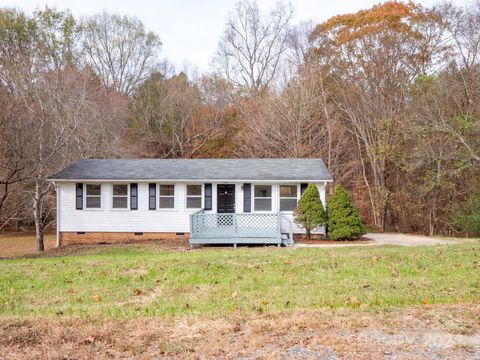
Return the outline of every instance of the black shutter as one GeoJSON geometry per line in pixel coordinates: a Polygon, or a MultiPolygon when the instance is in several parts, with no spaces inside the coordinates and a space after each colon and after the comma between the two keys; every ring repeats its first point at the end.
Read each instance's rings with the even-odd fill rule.
{"type": "Polygon", "coordinates": [[[138,210],[138,184],[136,183],[131,183],[130,186],[130,209],[133,210],[138,210]]]}
{"type": "Polygon", "coordinates": [[[156,210],[156,184],[152,183],[150,184],[149,185],[149,210],[156,210]]]}
{"type": "Polygon", "coordinates": [[[308,186],[308,185],[307,183],[304,183],[300,184],[301,196],[305,190],[308,186]]]}
{"type": "Polygon", "coordinates": [[[83,208],[83,183],[77,183],[76,186],[76,209],[78,210],[82,210],[83,208]]]}
{"type": "Polygon", "coordinates": [[[207,210],[212,210],[212,184],[210,183],[206,183],[205,186],[205,191],[204,198],[205,196],[204,203],[204,209],[207,210]]]}
{"type": "Polygon", "coordinates": [[[244,213],[250,213],[251,211],[251,184],[249,183],[245,183],[244,185],[243,183],[244,197],[244,213]]]}

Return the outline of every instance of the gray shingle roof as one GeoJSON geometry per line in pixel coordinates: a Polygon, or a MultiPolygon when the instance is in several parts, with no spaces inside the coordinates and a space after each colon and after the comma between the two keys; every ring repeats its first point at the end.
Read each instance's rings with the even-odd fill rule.
{"type": "Polygon", "coordinates": [[[304,180],[319,181],[332,180],[332,176],[321,159],[307,159],[292,158],[288,159],[81,159],[49,178],[53,180],[213,180],[304,180]]]}

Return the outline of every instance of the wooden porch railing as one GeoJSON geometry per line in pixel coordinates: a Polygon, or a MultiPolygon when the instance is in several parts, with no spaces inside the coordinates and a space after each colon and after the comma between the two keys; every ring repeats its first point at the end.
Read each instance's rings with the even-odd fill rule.
{"type": "Polygon", "coordinates": [[[211,243],[228,243],[232,244],[243,243],[273,243],[280,244],[282,240],[281,237],[281,213],[223,213],[219,214],[211,213],[206,214],[203,209],[190,215],[190,244],[211,243]]]}

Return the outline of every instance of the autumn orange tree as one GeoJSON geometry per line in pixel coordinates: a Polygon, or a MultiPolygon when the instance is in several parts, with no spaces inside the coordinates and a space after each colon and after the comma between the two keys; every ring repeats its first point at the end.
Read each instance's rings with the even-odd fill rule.
{"type": "Polygon", "coordinates": [[[445,49],[443,43],[443,26],[441,18],[435,10],[426,9],[412,2],[406,3],[390,1],[356,13],[336,16],[317,26],[311,34],[310,39],[313,45],[309,55],[310,61],[320,65],[328,64],[336,81],[336,103],[342,114],[345,122],[354,136],[363,176],[369,195],[374,225],[384,229],[391,215],[391,193],[389,180],[395,170],[392,161],[392,156],[398,149],[398,123],[404,120],[408,99],[408,90],[417,75],[425,74],[433,68],[445,49]]]}

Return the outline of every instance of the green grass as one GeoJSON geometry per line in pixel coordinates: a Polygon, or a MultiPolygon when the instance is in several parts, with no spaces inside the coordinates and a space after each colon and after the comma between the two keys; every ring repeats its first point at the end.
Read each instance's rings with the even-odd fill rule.
{"type": "Polygon", "coordinates": [[[0,316],[66,316],[128,318],[143,316],[225,315],[233,312],[243,314],[301,309],[346,307],[377,310],[414,305],[471,303],[478,300],[480,293],[480,241],[463,244],[408,248],[394,247],[372,247],[325,249],[240,248],[236,250],[212,248],[184,252],[163,250],[150,246],[98,247],[73,256],[9,260],[0,261],[0,316]]]}

